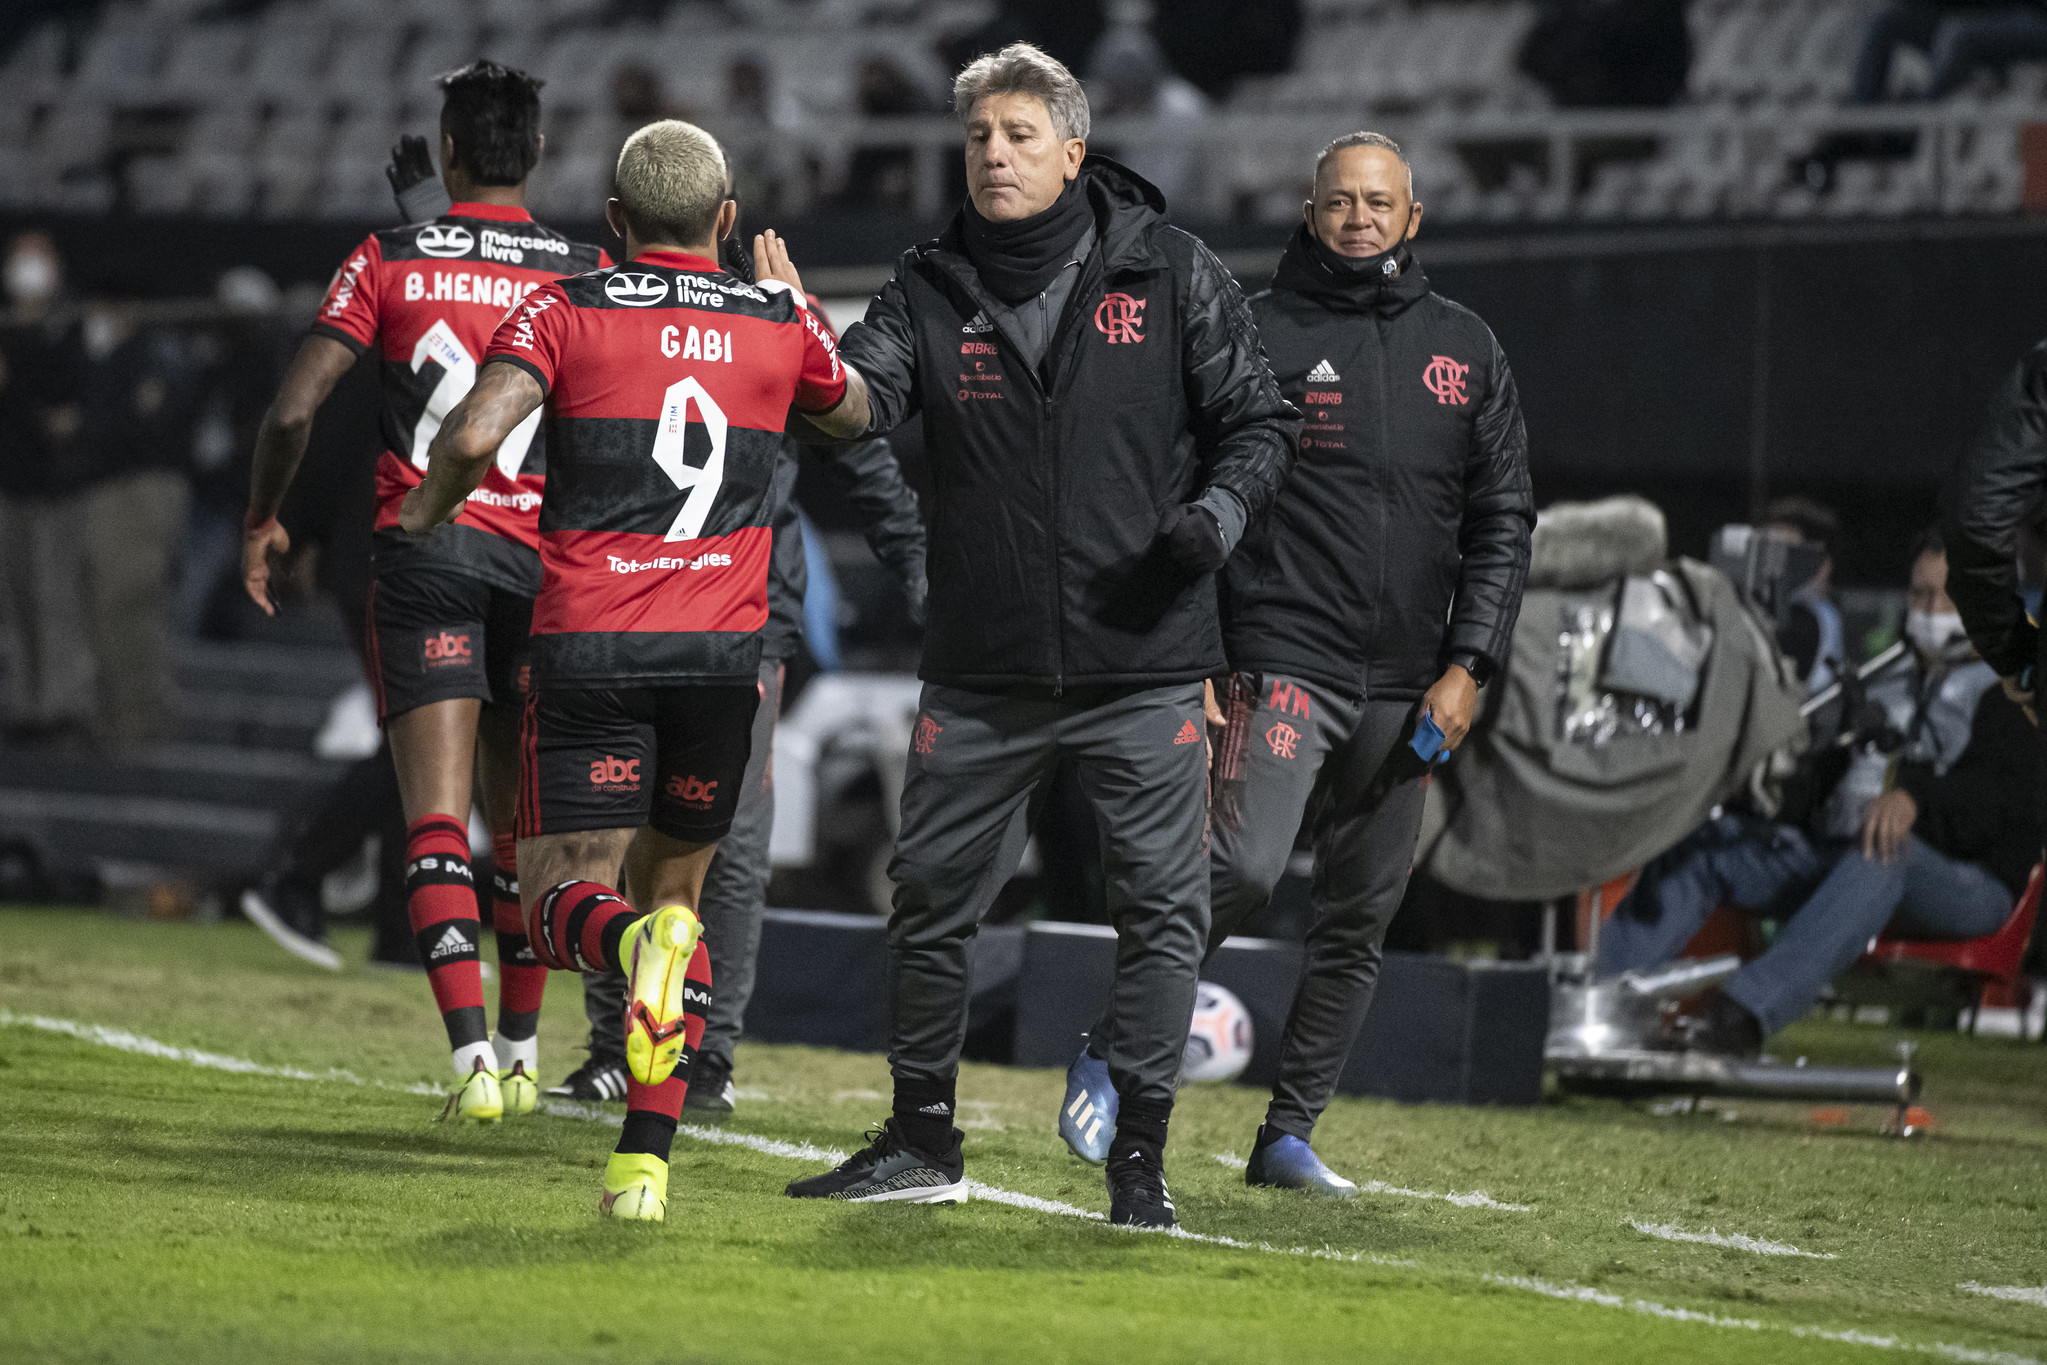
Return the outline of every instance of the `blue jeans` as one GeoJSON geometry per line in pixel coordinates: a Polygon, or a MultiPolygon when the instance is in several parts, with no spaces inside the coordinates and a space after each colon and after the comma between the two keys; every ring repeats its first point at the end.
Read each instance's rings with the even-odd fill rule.
{"type": "Polygon", "coordinates": [[[1864,34],[1848,97],[1850,104],[1874,104],[1884,99],[1894,50],[1902,44],[1929,51],[1933,68],[1928,97],[1938,101],[1965,84],[1976,68],[2047,58],[2047,12],[2030,2],[2000,8],[1956,9],[1925,0],[1898,0],[1874,14],[1864,34]]]}
{"type": "Polygon", "coordinates": [[[1719,904],[1732,902],[1783,922],[1769,950],[1737,972],[1724,987],[1728,995],[1756,1015],[1766,1035],[1776,1032],[1808,1011],[1835,974],[1855,960],[1887,925],[1916,937],[1970,940],[1996,931],[2009,916],[2014,901],[2010,890],[1979,865],[1953,860],[1909,836],[1902,855],[1890,864],[1864,857],[1856,845],[1815,846],[1796,829],[1734,815],[1710,822],[1647,866],[1640,882],[1603,928],[1600,956],[1601,973],[1651,969],[1673,958],[1719,904]]]}

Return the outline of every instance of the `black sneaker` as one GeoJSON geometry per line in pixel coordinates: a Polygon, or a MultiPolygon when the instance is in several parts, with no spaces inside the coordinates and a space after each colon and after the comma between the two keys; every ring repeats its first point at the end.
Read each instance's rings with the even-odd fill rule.
{"type": "Polygon", "coordinates": [[[731,1063],[721,1057],[699,1054],[695,1059],[684,1102],[684,1109],[729,1115],[734,1109],[736,1102],[731,1063]]]}
{"type": "Polygon", "coordinates": [[[1166,1185],[1161,1156],[1144,1144],[1120,1145],[1108,1157],[1106,1173],[1111,1205],[1110,1220],[1112,1224],[1157,1229],[1170,1229],[1178,1226],[1176,1212],[1166,1185]]]}
{"type": "Polygon", "coordinates": [[[1722,1056],[1751,1059],[1760,1055],[1764,1040],[1761,1024],[1754,1014],[1724,993],[1716,993],[1709,1002],[1703,1017],[1692,1021],[1687,1046],[1690,1050],[1722,1056]]]}
{"type": "Polygon", "coordinates": [[[598,1058],[594,1054],[561,1082],[545,1091],[548,1096],[583,1101],[622,1101],[626,1098],[628,1074],[624,1062],[598,1058]]]}
{"type": "Polygon", "coordinates": [[[950,1204],[966,1202],[969,1190],[963,1174],[962,1133],[953,1128],[949,1153],[932,1156],[906,1144],[893,1117],[877,1129],[867,1130],[870,1145],[827,1173],[790,1183],[784,1192],[791,1198],[826,1198],[857,1202],[895,1201],[928,1204],[950,1204]]]}

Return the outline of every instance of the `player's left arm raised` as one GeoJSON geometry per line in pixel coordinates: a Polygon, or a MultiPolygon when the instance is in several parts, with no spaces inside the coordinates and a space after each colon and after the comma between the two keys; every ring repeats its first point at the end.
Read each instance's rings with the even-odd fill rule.
{"type": "MultiPolygon", "coordinates": [[[[836,348],[814,328],[811,337],[830,357],[830,362],[843,370],[845,381],[844,392],[835,404],[822,411],[811,411],[798,406],[803,417],[829,436],[847,440],[866,434],[873,420],[868,388],[863,376],[836,354],[836,348]]],[[[786,286],[801,310],[808,311],[807,296],[798,272],[791,259],[785,242],[773,230],[756,235],[754,249],[756,280],[764,287],[786,286]]]]}
{"type": "Polygon", "coordinates": [[[429,448],[429,463],[423,482],[406,495],[399,514],[402,529],[418,535],[454,518],[490,468],[500,445],[546,398],[540,383],[527,369],[506,361],[492,361],[480,368],[476,383],[445,419],[429,448]]]}

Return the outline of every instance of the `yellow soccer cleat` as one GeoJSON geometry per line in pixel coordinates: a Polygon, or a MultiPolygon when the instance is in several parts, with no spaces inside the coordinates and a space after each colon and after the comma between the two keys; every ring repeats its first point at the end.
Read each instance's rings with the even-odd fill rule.
{"type": "Polygon", "coordinates": [[[686,972],[703,927],[692,909],[680,904],[664,906],[627,929],[622,945],[629,981],[625,1023],[627,1063],[634,1078],[647,1085],[659,1085],[672,1075],[684,1046],[684,1009],[686,972]]]}
{"type": "Polygon", "coordinates": [[[466,1121],[492,1123],[500,1121],[505,1111],[504,1098],[497,1075],[478,1059],[471,1071],[449,1098],[439,1119],[443,1122],[451,1116],[466,1121]]]}
{"type": "Polygon", "coordinates": [[[502,1096],[503,1113],[508,1116],[524,1116],[533,1114],[537,1105],[538,1088],[534,1079],[527,1073],[525,1062],[514,1062],[510,1069],[496,1072],[502,1096]]]}
{"type": "Polygon", "coordinates": [[[614,1152],[609,1157],[604,1174],[600,1213],[613,1219],[657,1222],[665,1220],[668,1162],[650,1154],[627,1154],[614,1152]]]}

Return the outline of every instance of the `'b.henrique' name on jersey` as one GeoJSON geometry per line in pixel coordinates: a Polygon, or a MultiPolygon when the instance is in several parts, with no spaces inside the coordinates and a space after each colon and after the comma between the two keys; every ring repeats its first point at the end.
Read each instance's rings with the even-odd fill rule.
{"type": "Polygon", "coordinates": [[[618,267],[578,276],[537,289],[503,321],[485,357],[526,368],[545,388],[550,465],[539,525],[543,583],[532,622],[536,681],[541,686],[642,686],[755,678],[772,552],[773,477],[790,406],[821,412],[838,404],[846,383],[830,331],[784,288],[747,285],[700,256],[653,249],[618,267]]]}
{"type": "Polygon", "coordinates": [[[383,455],[377,470],[376,558],[380,570],[424,560],[481,578],[528,597],[539,591],[538,514],[547,463],[538,417],[513,432],[453,526],[418,541],[397,530],[397,511],[407,491],[423,478],[429,445],[445,416],[473,385],[478,363],[498,325],[514,305],[551,280],[611,264],[600,248],[575,243],[533,222],[522,208],[460,202],[440,219],[375,232],[350,254],[334,278],[313,329],[361,354],[375,345],[381,354],[383,455]]]}

